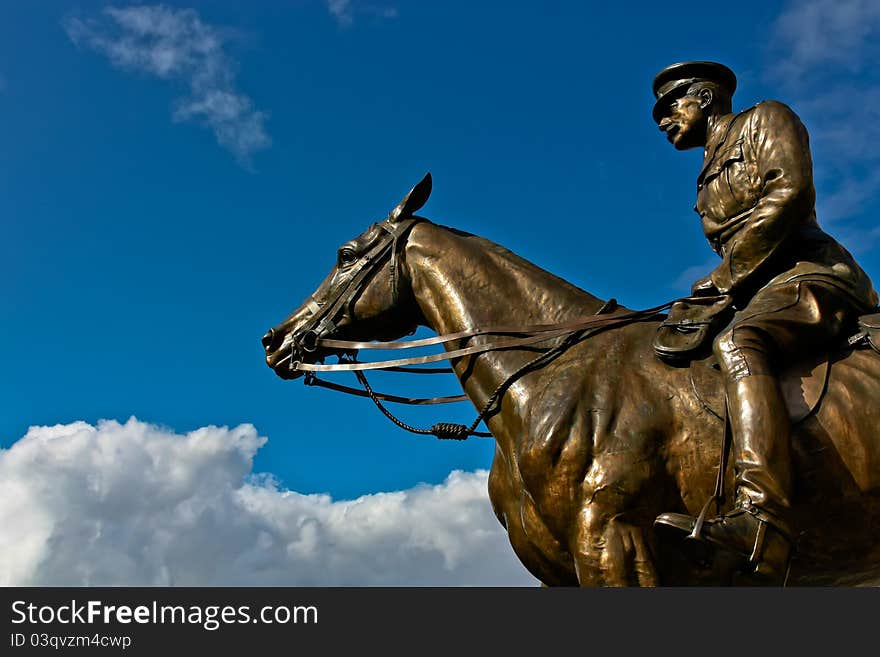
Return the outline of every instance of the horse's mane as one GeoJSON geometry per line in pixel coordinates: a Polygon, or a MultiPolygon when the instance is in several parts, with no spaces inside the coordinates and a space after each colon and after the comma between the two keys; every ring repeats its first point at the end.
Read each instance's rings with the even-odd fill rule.
{"type": "Polygon", "coordinates": [[[582,296],[586,302],[594,302],[600,299],[563,278],[545,269],[510,250],[487,238],[452,227],[434,222],[430,222],[436,226],[462,239],[469,244],[474,251],[480,253],[482,257],[493,257],[496,262],[504,264],[504,268],[530,273],[534,277],[546,279],[546,288],[556,287],[560,292],[582,296]]]}

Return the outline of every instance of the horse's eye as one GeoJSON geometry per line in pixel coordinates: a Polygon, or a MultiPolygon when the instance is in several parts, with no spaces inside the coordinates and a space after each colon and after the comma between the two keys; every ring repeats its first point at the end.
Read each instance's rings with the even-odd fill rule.
{"type": "Polygon", "coordinates": [[[338,262],[340,266],[345,266],[349,265],[353,263],[357,260],[357,254],[353,249],[346,247],[343,248],[338,251],[338,262]]]}

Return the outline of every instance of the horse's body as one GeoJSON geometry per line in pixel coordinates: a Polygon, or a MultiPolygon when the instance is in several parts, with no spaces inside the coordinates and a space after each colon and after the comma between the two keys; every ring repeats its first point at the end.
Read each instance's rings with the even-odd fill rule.
{"type": "MultiPolygon", "coordinates": [[[[487,420],[497,445],[489,479],[489,497],[519,559],[545,585],[636,585],[717,583],[712,572],[683,558],[679,543],[657,539],[652,522],[660,512],[678,510],[696,514],[713,491],[724,424],[701,403],[692,388],[687,368],[673,368],[657,360],[650,346],[657,323],[642,321],[598,333],[578,343],[543,368],[520,377],[504,395],[500,410],[487,420]]],[[[832,365],[827,393],[818,410],[795,428],[796,522],[799,532],[789,584],[831,584],[880,583],[880,406],[880,357],[866,351],[853,351],[832,365]]],[[[399,283],[406,293],[394,307],[388,303],[387,279],[377,273],[359,298],[342,334],[364,339],[400,334],[416,323],[443,334],[491,324],[528,325],[564,322],[597,312],[604,302],[489,241],[422,221],[412,228],[402,253],[399,283]]],[[[532,349],[494,351],[453,360],[454,369],[468,397],[480,409],[495,387],[536,355],[532,349]]],[[[294,336],[309,312],[304,305],[275,330],[294,336]]],[[[267,346],[270,365],[278,364],[274,355],[291,344],[287,337],[284,344],[267,346]]],[[[337,267],[313,299],[332,288],[337,267]]],[[[727,489],[732,492],[732,473],[728,472],[727,489]]]]}

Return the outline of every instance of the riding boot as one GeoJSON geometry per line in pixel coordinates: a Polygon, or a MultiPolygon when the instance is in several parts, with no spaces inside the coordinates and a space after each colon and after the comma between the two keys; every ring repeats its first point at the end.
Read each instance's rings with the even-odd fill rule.
{"type": "Polygon", "coordinates": [[[785,575],[789,559],[792,532],[788,520],[791,505],[792,473],[790,436],[791,430],[789,415],[778,382],[771,375],[749,375],[730,382],[727,388],[729,417],[731,424],[736,487],[736,502],[732,511],[719,517],[701,522],[697,517],[675,513],[664,513],[655,520],[656,525],[672,527],[687,532],[690,538],[705,540],[735,554],[745,566],[759,574],[779,580],[785,575]]]}

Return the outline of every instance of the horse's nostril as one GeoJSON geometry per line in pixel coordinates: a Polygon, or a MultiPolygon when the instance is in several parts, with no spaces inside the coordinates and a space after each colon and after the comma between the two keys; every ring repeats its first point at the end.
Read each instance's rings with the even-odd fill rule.
{"type": "Polygon", "coordinates": [[[271,329],[263,336],[261,341],[264,348],[268,350],[273,344],[275,336],[275,333],[274,329],[271,329]]]}

